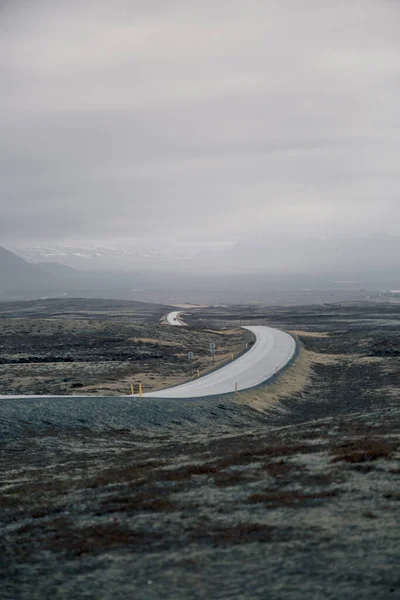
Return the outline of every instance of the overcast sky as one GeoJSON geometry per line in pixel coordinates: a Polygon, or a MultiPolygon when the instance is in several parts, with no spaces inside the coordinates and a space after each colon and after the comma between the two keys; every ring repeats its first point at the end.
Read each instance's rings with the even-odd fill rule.
{"type": "Polygon", "coordinates": [[[400,2],[393,0],[0,0],[0,243],[38,241],[161,239],[189,242],[229,242],[255,235],[296,234],[400,233],[400,2]]]}

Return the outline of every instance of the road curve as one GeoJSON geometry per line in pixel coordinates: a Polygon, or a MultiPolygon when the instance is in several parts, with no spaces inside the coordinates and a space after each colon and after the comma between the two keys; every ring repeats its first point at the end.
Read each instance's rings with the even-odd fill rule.
{"type": "Polygon", "coordinates": [[[167,315],[167,321],[169,325],[176,326],[185,326],[185,325],[179,318],[179,314],[181,314],[181,311],[173,311],[167,315]]]}
{"type": "Polygon", "coordinates": [[[264,326],[248,326],[244,328],[254,333],[256,340],[250,350],[240,357],[227,365],[207,375],[185,384],[162,390],[143,394],[142,396],[158,398],[192,398],[216,395],[235,392],[236,384],[238,391],[255,387],[271,378],[288,364],[294,355],[296,347],[293,337],[280,330],[264,326]]]}

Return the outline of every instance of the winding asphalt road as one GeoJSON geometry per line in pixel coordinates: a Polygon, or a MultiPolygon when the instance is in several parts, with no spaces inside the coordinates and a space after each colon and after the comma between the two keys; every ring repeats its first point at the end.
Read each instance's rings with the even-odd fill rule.
{"type": "MultiPolygon", "coordinates": [[[[277,329],[265,326],[247,326],[243,328],[252,332],[257,340],[249,351],[227,365],[193,381],[160,391],[144,393],[143,396],[154,398],[194,398],[218,395],[252,388],[267,381],[273,377],[289,363],[295,354],[296,346],[295,340],[287,333],[277,329]]],[[[41,395],[15,395],[5,396],[1,395],[0,399],[23,398],[64,398],[67,396],[41,395]]],[[[176,321],[179,310],[167,315],[167,321],[173,325],[186,325],[176,321]]]]}
{"type": "Polygon", "coordinates": [[[169,325],[176,326],[185,326],[185,325],[179,318],[179,314],[181,314],[181,311],[173,311],[167,315],[167,321],[169,325]]]}
{"type": "Polygon", "coordinates": [[[237,385],[237,391],[252,388],[270,379],[288,364],[295,354],[296,344],[292,336],[280,330],[264,326],[248,326],[243,328],[252,332],[256,336],[256,341],[249,351],[227,365],[207,375],[185,384],[162,390],[143,394],[143,396],[158,398],[192,398],[231,393],[235,391],[237,385]]]}

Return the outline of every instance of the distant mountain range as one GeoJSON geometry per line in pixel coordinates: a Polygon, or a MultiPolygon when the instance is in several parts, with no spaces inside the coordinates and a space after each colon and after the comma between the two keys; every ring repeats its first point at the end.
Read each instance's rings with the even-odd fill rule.
{"type": "Polygon", "coordinates": [[[299,239],[280,236],[249,239],[240,242],[226,249],[199,257],[199,262],[208,263],[213,266],[214,270],[244,271],[253,270],[308,273],[313,272],[321,273],[326,272],[347,272],[355,274],[367,271],[394,270],[400,273],[400,237],[382,235],[380,236],[329,238],[305,238],[299,239]]]}
{"type": "Polygon", "coordinates": [[[85,255],[81,257],[83,248],[59,246],[21,250],[22,257],[0,247],[0,298],[33,298],[66,294],[99,297],[129,298],[150,301],[154,298],[167,303],[188,297],[191,289],[194,301],[208,293],[219,302],[223,290],[224,302],[231,297],[234,303],[241,298],[255,298],[255,289],[260,299],[273,290],[341,289],[366,290],[400,289],[400,237],[373,236],[362,238],[323,239],[263,238],[245,240],[228,248],[200,253],[189,258],[152,252],[144,254],[134,250],[99,247],[85,248],[85,255]],[[81,268],[74,268],[69,262],[81,268]]]}
{"type": "Polygon", "coordinates": [[[34,245],[12,248],[16,253],[30,263],[57,262],[80,270],[91,271],[114,271],[131,270],[137,268],[149,268],[175,265],[179,261],[187,259],[187,253],[181,252],[163,252],[153,249],[141,248],[134,246],[119,246],[83,245],[78,246],[70,245],[34,245]]]}
{"type": "Polygon", "coordinates": [[[384,235],[377,236],[322,238],[303,237],[267,236],[247,239],[219,249],[207,248],[197,253],[173,250],[166,251],[132,246],[70,245],[35,246],[23,246],[12,250],[30,263],[56,262],[83,271],[131,272],[135,270],[163,270],[167,271],[188,270],[235,272],[258,271],[291,273],[296,272],[349,272],[387,270],[397,270],[400,254],[400,237],[384,235]]]}
{"type": "Polygon", "coordinates": [[[92,293],[97,291],[125,289],[131,287],[135,278],[131,273],[86,272],[56,262],[31,263],[0,246],[0,297],[31,298],[43,297],[49,295],[54,295],[58,296],[69,293],[92,293]]]}
{"type": "MultiPolygon", "coordinates": [[[[28,299],[48,296],[77,295],[93,297],[106,297],[125,298],[133,293],[143,292],[144,288],[151,289],[169,287],[173,278],[173,270],[156,269],[152,268],[141,268],[132,264],[131,269],[87,271],[74,268],[56,261],[30,263],[14,253],[0,246],[0,298],[28,299]]],[[[179,284],[183,283],[181,277],[179,284]]]]}
{"type": "Polygon", "coordinates": [[[20,257],[0,246],[0,294],[19,293],[29,290],[33,292],[40,293],[54,291],[57,286],[57,280],[51,273],[47,273],[39,267],[28,263],[20,257]]]}

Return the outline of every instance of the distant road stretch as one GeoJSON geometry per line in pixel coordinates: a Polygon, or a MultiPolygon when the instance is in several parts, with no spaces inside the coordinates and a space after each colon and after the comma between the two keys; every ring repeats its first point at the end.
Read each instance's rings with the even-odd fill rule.
{"type": "Polygon", "coordinates": [[[168,314],[167,317],[168,324],[175,326],[185,326],[185,323],[181,322],[179,318],[179,313],[180,315],[182,311],[175,311],[168,314]]]}
{"type": "MultiPolygon", "coordinates": [[[[288,334],[280,330],[264,326],[248,326],[243,328],[253,332],[256,338],[255,343],[248,352],[225,366],[205,376],[185,384],[156,392],[145,393],[143,396],[158,398],[194,398],[235,392],[236,384],[238,391],[255,387],[271,378],[288,364],[294,355],[296,346],[294,339],[288,334]]],[[[169,313],[168,322],[170,317],[180,313],[169,313]]]]}

